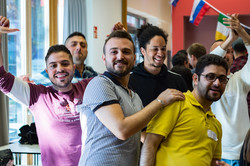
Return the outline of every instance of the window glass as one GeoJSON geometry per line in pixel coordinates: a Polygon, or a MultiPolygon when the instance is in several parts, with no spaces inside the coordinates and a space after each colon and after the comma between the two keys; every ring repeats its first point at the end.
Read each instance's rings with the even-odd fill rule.
{"type": "MultiPolygon", "coordinates": [[[[48,48],[49,33],[48,28],[48,0],[27,0],[24,2],[32,4],[30,5],[25,5],[23,0],[7,0],[7,16],[10,21],[10,27],[20,29],[20,31],[13,33],[8,34],[8,68],[9,72],[16,76],[20,76],[27,73],[27,65],[30,65],[28,62],[31,62],[31,68],[29,71],[32,75],[40,72],[45,69],[45,64],[44,59],[45,53],[48,48]],[[28,49],[32,50],[32,55],[27,55],[28,49]],[[31,26],[31,30],[30,32],[25,28],[31,26]],[[26,22],[31,22],[32,25],[26,25],[26,22]],[[31,6],[31,10],[25,8],[31,6]],[[25,13],[30,10],[31,14],[25,13]],[[31,39],[28,37],[31,36],[31,39]]],[[[33,120],[28,120],[28,112],[26,108],[10,99],[9,102],[9,138],[11,142],[21,138],[17,135],[20,133],[19,129],[22,125],[30,123],[33,120]]]]}
{"type": "MultiPolygon", "coordinates": [[[[8,69],[12,74],[17,75],[16,76],[20,74],[22,66],[21,65],[21,56],[23,56],[20,51],[22,46],[21,39],[21,33],[24,33],[21,29],[22,24],[21,17],[20,1],[16,0],[8,0],[7,3],[7,17],[9,18],[10,22],[10,27],[13,28],[17,28],[21,30],[18,32],[10,33],[8,36],[8,69]]],[[[12,141],[18,138],[19,129],[24,123],[22,107],[21,105],[17,103],[10,99],[9,102],[9,137],[10,141],[12,141]]]]}
{"type": "Polygon", "coordinates": [[[46,52],[47,48],[46,50],[48,44],[46,36],[49,32],[48,30],[48,26],[45,25],[45,21],[44,21],[46,17],[44,10],[45,10],[46,1],[44,0],[32,0],[32,13],[31,17],[32,39],[32,75],[33,75],[42,71],[45,69],[45,64],[44,59],[46,52]]]}
{"type": "Polygon", "coordinates": [[[146,23],[146,18],[141,17],[131,13],[128,13],[127,16],[127,21],[128,31],[130,34],[134,42],[135,46],[136,62],[136,64],[142,62],[143,60],[143,58],[141,54],[139,46],[138,41],[136,34],[137,33],[137,29],[141,27],[141,25],[147,24],[146,23]]]}

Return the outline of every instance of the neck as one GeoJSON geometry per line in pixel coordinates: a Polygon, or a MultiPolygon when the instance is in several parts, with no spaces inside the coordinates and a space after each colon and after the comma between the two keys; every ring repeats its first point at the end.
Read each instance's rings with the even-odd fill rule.
{"type": "Polygon", "coordinates": [[[67,92],[71,90],[72,88],[72,83],[71,83],[66,87],[60,87],[53,85],[53,88],[59,92],[67,92]]]}
{"type": "Polygon", "coordinates": [[[127,76],[119,77],[115,75],[113,75],[116,79],[123,87],[128,88],[128,84],[130,76],[130,74],[125,75],[127,76]]]}
{"type": "Polygon", "coordinates": [[[79,72],[81,76],[81,78],[84,70],[84,64],[81,64],[77,65],[76,63],[76,68],[79,72]]]}
{"type": "Polygon", "coordinates": [[[197,101],[203,106],[204,112],[207,112],[209,109],[212,103],[212,101],[209,101],[199,96],[196,89],[195,88],[192,92],[192,93],[197,101]]]}
{"type": "Polygon", "coordinates": [[[160,73],[161,69],[161,67],[155,67],[149,64],[150,65],[146,65],[144,62],[144,69],[148,72],[153,75],[156,75],[160,73]]]}
{"type": "Polygon", "coordinates": [[[245,54],[241,53],[237,53],[239,54],[235,55],[235,59],[236,59],[242,56],[245,56],[245,54]]]}

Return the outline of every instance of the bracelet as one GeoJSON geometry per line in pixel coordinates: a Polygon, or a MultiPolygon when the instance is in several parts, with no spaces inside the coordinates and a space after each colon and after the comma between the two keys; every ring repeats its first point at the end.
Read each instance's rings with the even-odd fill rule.
{"type": "Polygon", "coordinates": [[[165,107],[165,103],[161,100],[157,98],[158,99],[154,99],[157,101],[163,106],[161,107],[165,107]]]}

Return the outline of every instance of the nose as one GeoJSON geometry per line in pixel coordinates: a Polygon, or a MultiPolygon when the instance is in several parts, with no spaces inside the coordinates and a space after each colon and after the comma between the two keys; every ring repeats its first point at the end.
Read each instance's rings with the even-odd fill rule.
{"type": "Polygon", "coordinates": [[[218,86],[222,83],[220,82],[219,78],[215,78],[217,79],[212,83],[218,86]]]}
{"type": "Polygon", "coordinates": [[[64,66],[60,64],[58,64],[57,67],[57,71],[62,72],[60,71],[64,71],[64,66]]]}
{"type": "Polygon", "coordinates": [[[82,49],[81,48],[81,47],[80,43],[77,43],[76,48],[78,50],[82,49]]]}
{"type": "Polygon", "coordinates": [[[116,57],[116,58],[120,60],[124,58],[124,53],[123,55],[122,51],[119,51],[116,57]]]}

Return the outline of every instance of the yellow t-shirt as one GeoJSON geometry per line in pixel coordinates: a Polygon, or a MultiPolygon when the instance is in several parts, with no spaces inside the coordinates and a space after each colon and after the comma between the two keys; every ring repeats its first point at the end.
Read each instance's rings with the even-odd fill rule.
{"type": "Polygon", "coordinates": [[[148,125],[147,129],[147,133],[151,133],[158,134],[164,136],[164,138],[162,142],[159,146],[158,150],[156,154],[156,166],[210,166],[212,159],[221,159],[221,143],[222,131],[220,122],[216,119],[214,115],[211,111],[211,107],[205,114],[203,107],[198,102],[189,90],[185,95],[185,101],[178,101],[166,107],[157,114],[151,121],[148,125]]]}

